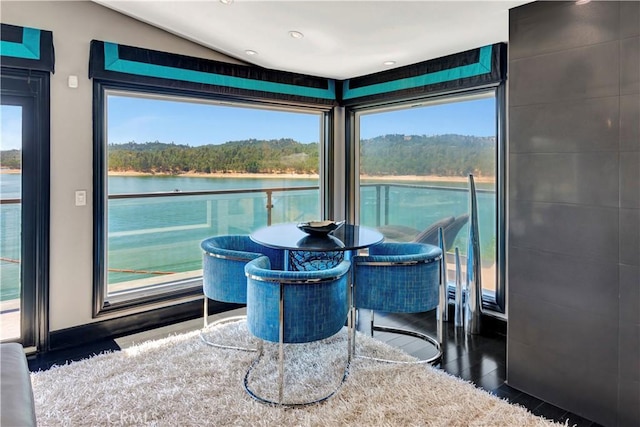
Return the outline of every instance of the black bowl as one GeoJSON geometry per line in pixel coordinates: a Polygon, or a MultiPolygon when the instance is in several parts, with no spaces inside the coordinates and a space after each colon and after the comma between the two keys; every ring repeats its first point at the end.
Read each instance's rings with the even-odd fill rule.
{"type": "Polygon", "coordinates": [[[326,220],[324,221],[313,221],[305,222],[297,224],[297,227],[302,231],[308,234],[313,235],[319,236],[323,235],[327,235],[342,226],[345,222],[344,220],[337,222],[326,220]]]}

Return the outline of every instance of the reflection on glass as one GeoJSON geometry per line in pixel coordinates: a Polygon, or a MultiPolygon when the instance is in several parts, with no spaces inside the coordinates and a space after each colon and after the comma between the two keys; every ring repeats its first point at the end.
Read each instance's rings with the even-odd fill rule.
{"type": "Polygon", "coordinates": [[[449,101],[388,110],[379,110],[360,114],[359,124],[360,140],[360,220],[362,224],[376,227],[384,234],[387,241],[418,241],[437,244],[437,226],[442,225],[445,231],[450,282],[454,281],[454,248],[459,247],[463,267],[465,263],[468,233],[469,194],[468,176],[473,173],[477,188],[482,266],[483,290],[495,292],[496,276],[496,166],[497,151],[495,97],[492,91],[484,96],[460,97],[449,101]]]}
{"type": "Polygon", "coordinates": [[[213,104],[175,97],[151,97],[134,94],[110,93],[107,97],[107,154],[108,178],[107,295],[123,294],[132,290],[153,289],[179,285],[201,276],[202,254],[199,243],[207,237],[224,234],[246,234],[269,223],[294,222],[317,219],[320,214],[319,172],[321,116],[317,113],[272,110],[213,104]],[[211,193],[202,195],[184,195],[193,191],[211,193]],[[139,197],[118,198],[125,194],[135,194],[139,197]]]}

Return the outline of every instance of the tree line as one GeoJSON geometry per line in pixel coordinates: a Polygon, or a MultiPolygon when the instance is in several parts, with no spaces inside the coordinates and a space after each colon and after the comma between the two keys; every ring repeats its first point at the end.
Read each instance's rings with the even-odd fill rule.
{"type": "MultiPolygon", "coordinates": [[[[260,140],[255,139],[228,142],[220,145],[207,145],[194,147],[157,141],[140,143],[109,144],[107,148],[109,171],[134,171],[146,173],[178,174],[187,172],[204,173],[285,173],[308,174],[318,173],[319,163],[319,143],[302,144],[292,139],[284,139],[260,140]]],[[[368,175],[416,175],[467,176],[470,172],[477,176],[493,176],[495,172],[495,139],[491,137],[479,137],[450,134],[435,136],[392,134],[361,140],[361,173],[368,175]]],[[[6,150],[1,152],[0,168],[20,169],[21,154],[19,150],[6,150]]]]}
{"type": "Polygon", "coordinates": [[[276,173],[280,172],[297,173],[317,173],[319,161],[318,143],[302,144],[291,139],[263,140],[250,140],[229,142],[219,145],[208,145],[193,147],[185,145],[167,144],[156,141],[142,144],[131,142],[124,144],[108,144],[108,163],[110,171],[132,171],[177,174],[187,172],[206,173],[225,172],[258,173],[276,173]]]}
{"type": "Polygon", "coordinates": [[[424,175],[447,176],[467,176],[471,174],[478,176],[495,176],[496,140],[492,137],[481,137],[452,134],[429,136],[392,134],[361,141],[361,174],[370,175],[424,175]]]}
{"type": "Polygon", "coordinates": [[[4,150],[0,152],[0,167],[6,169],[17,169],[17,170],[21,169],[21,150],[13,149],[11,150],[4,150]]]}

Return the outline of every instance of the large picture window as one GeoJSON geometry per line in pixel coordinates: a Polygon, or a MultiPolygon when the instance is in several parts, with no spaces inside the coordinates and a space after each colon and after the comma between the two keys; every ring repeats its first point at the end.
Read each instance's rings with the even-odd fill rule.
{"type": "Polygon", "coordinates": [[[101,98],[103,127],[99,136],[100,148],[96,159],[101,175],[102,194],[98,204],[103,228],[97,227],[99,244],[97,250],[102,262],[96,278],[99,285],[97,307],[99,312],[107,307],[124,307],[201,291],[202,255],[199,242],[210,236],[226,234],[247,234],[257,228],[280,222],[309,220],[321,217],[320,182],[324,113],[312,110],[292,109],[255,104],[222,102],[174,95],[162,95],[126,90],[103,88],[101,98]]]}
{"type": "Polygon", "coordinates": [[[495,91],[485,92],[393,106],[364,109],[356,113],[357,137],[359,143],[358,162],[359,202],[357,206],[360,223],[378,228],[385,236],[386,241],[414,241],[437,244],[437,229],[440,224],[445,230],[449,277],[453,284],[455,277],[454,250],[458,247],[464,271],[467,248],[469,216],[469,175],[473,174],[477,189],[478,210],[482,265],[482,284],[485,301],[496,302],[496,296],[501,285],[499,263],[502,236],[499,228],[500,194],[498,180],[500,169],[498,135],[498,120],[495,91]]]}

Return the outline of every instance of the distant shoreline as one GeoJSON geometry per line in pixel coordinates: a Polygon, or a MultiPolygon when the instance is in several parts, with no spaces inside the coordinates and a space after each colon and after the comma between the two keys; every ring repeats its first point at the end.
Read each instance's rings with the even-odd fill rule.
{"type": "MultiPolygon", "coordinates": [[[[168,176],[183,177],[206,178],[245,178],[268,179],[319,179],[318,174],[273,173],[239,173],[235,172],[225,173],[199,173],[189,172],[178,174],[157,174],[134,171],[120,171],[118,172],[109,172],[109,176],[168,176]]],[[[360,176],[364,180],[395,181],[418,181],[441,182],[467,182],[469,177],[427,175],[423,176],[411,175],[397,175],[391,176],[387,175],[385,176],[360,176]]],[[[476,182],[481,183],[491,183],[495,182],[495,178],[491,177],[474,177],[476,182]]]]}
{"type": "MultiPolygon", "coordinates": [[[[147,173],[135,171],[119,171],[117,172],[109,172],[108,176],[128,176],[133,177],[154,176],[206,178],[243,178],[266,179],[317,179],[320,177],[316,174],[272,173],[274,174],[262,173],[199,173],[189,172],[180,174],[152,173],[147,173]]],[[[423,182],[467,182],[469,177],[451,176],[443,176],[427,175],[423,176],[411,175],[403,175],[391,176],[388,175],[384,176],[361,176],[362,180],[392,181],[423,182]]],[[[474,177],[477,183],[494,183],[496,178],[490,177],[474,177]]],[[[21,170],[11,169],[0,169],[0,174],[20,174],[21,170]]]]}
{"type": "Polygon", "coordinates": [[[305,174],[283,173],[240,173],[234,172],[224,173],[220,172],[212,173],[205,173],[187,172],[178,174],[160,173],[149,173],[134,171],[109,171],[108,176],[157,176],[180,177],[209,178],[248,178],[267,179],[271,178],[304,179],[318,179],[318,174],[305,174]]]}

